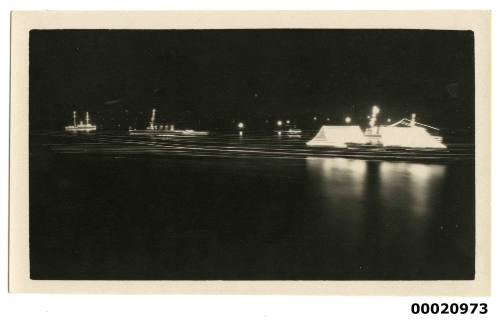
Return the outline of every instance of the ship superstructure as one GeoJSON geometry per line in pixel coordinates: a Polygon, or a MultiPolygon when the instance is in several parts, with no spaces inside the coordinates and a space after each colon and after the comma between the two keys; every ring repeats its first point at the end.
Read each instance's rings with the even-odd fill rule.
{"type": "Polygon", "coordinates": [[[97,126],[90,123],[90,119],[89,112],[86,112],[85,123],[81,120],[78,124],[77,121],[77,115],[76,111],[73,111],[73,124],[71,125],[65,126],[65,130],[67,131],[76,132],[86,132],[95,131],[97,128],[97,126]]]}
{"type": "Polygon", "coordinates": [[[143,135],[164,136],[168,137],[169,136],[202,136],[210,134],[208,131],[200,131],[189,129],[177,130],[173,124],[160,125],[156,123],[156,109],[152,109],[151,117],[148,125],[145,130],[129,129],[129,135],[143,135]]]}

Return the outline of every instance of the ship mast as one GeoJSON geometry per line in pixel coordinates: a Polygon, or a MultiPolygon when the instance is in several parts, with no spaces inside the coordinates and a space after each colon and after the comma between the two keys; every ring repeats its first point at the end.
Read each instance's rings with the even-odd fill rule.
{"type": "MultiPolygon", "coordinates": [[[[369,124],[372,130],[376,127],[377,117],[377,116],[380,112],[380,110],[378,106],[373,106],[372,109],[372,114],[370,118],[369,124]]],[[[378,129],[377,127],[377,131],[378,133],[378,129]]]]}
{"type": "Polygon", "coordinates": [[[412,113],[411,118],[410,125],[411,127],[415,126],[416,122],[416,114],[414,113],[412,113]]]}
{"type": "Polygon", "coordinates": [[[73,111],[73,124],[75,128],[77,126],[76,119],[76,111],[73,111]]]}
{"type": "Polygon", "coordinates": [[[89,119],[90,121],[89,116],[89,112],[86,112],[86,124],[88,127],[89,123],[89,119]]]}

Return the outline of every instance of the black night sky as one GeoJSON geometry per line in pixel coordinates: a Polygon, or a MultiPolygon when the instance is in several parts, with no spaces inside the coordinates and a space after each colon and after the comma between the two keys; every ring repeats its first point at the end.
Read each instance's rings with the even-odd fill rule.
{"type": "Polygon", "coordinates": [[[145,125],[153,106],[157,108],[160,119],[202,128],[230,128],[234,121],[245,121],[256,127],[279,118],[289,118],[305,127],[312,127],[312,117],[316,115],[323,124],[328,116],[332,123],[340,123],[346,115],[352,116],[355,123],[364,125],[372,105],[381,106],[383,118],[389,117],[396,120],[415,112],[419,121],[445,128],[472,129],[474,124],[474,34],[469,31],[373,30],[276,29],[272,30],[34,30],[30,32],[30,128],[34,130],[58,130],[72,121],[72,110],[77,110],[82,117],[84,111],[89,111],[96,124],[106,129],[114,129],[145,125]]]}

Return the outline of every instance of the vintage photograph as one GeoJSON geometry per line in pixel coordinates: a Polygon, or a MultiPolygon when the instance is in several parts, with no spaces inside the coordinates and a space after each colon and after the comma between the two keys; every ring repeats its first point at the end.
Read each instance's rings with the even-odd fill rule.
{"type": "Polygon", "coordinates": [[[89,28],[33,28],[29,30],[28,122],[23,124],[29,132],[28,183],[29,215],[29,280],[136,280],[319,281],[377,280],[382,281],[476,280],[477,253],[476,170],[477,97],[475,32],[469,29],[409,28],[89,28]]]}
{"type": "Polygon", "coordinates": [[[474,279],[474,33],[466,31],[417,30],[291,30],[34,30],[30,32],[30,272],[32,279],[218,279],[235,280],[474,279]]]}

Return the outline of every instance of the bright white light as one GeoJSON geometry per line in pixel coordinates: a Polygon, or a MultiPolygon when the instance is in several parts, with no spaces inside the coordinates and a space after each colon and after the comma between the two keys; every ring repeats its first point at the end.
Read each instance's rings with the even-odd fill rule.
{"type": "Polygon", "coordinates": [[[350,117],[346,117],[345,120],[345,122],[349,124],[350,122],[351,124],[351,118],[350,117]]]}
{"type": "Polygon", "coordinates": [[[242,136],[243,135],[243,131],[239,131],[239,136],[242,136]]]}
{"type": "Polygon", "coordinates": [[[245,128],[244,127],[244,123],[240,122],[238,124],[238,128],[241,129],[245,128]]]}
{"type": "Polygon", "coordinates": [[[316,115],[314,118],[313,116],[313,120],[316,121],[317,119],[316,115]]]}
{"type": "Polygon", "coordinates": [[[281,120],[278,120],[277,122],[277,126],[282,126],[282,124],[283,124],[281,120]]]}
{"type": "Polygon", "coordinates": [[[326,118],[326,121],[330,121],[330,118],[326,118]]]}
{"type": "Polygon", "coordinates": [[[391,118],[388,118],[387,121],[389,124],[391,122],[391,118]]]}
{"type": "Polygon", "coordinates": [[[372,114],[375,115],[379,114],[380,110],[378,106],[374,105],[372,108],[372,114]]]}
{"type": "Polygon", "coordinates": [[[290,124],[290,120],[286,120],[286,124],[290,124]]]}

